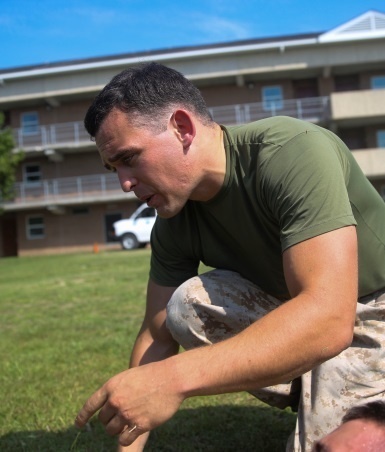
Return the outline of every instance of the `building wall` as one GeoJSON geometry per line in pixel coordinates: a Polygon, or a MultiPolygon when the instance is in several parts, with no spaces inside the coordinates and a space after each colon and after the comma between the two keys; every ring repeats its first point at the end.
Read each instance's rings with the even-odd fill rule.
{"type": "MultiPolygon", "coordinates": [[[[95,243],[99,249],[116,247],[120,245],[106,242],[105,215],[116,213],[127,219],[137,206],[135,202],[118,202],[114,204],[94,204],[86,206],[89,212],[85,214],[74,214],[74,206],[67,206],[63,215],[56,215],[43,208],[37,210],[17,213],[17,238],[19,255],[27,255],[39,253],[49,253],[85,251],[92,251],[95,243]],[[30,215],[44,217],[45,237],[38,239],[28,239],[26,231],[26,222],[30,215]]],[[[208,106],[218,106],[247,103],[262,102],[262,87],[272,85],[282,85],[284,99],[292,99],[298,97],[298,87],[312,86],[315,95],[327,96],[336,89],[336,76],[327,77],[319,76],[293,79],[256,80],[252,82],[245,82],[243,87],[232,83],[204,87],[200,88],[208,106]]],[[[34,163],[40,165],[43,180],[59,178],[84,176],[98,174],[105,172],[95,145],[92,145],[86,149],[66,149],[63,153],[63,161],[53,162],[41,153],[33,155],[29,154],[17,172],[17,181],[23,181],[23,166],[34,163]]],[[[336,133],[353,149],[365,147],[372,148],[377,147],[376,136],[377,131],[385,128],[385,123],[381,121],[374,124],[346,125],[342,127],[337,124],[334,125],[336,133]]],[[[90,101],[84,100],[64,103],[58,107],[53,108],[44,106],[37,107],[41,124],[55,124],[63,122],[82,121],[90,101]]],[[[359,85],[361,89],[369,87],[371,77],[380,73],[372,71],[358,74],[359,85]]],[[[28,109],[20,108],[11,112],[11,123],[16,127],[20,127],[20,114],[28,109]]],[[[385,179],[371,181],[380,193],[385,183],[385,179]]],[[[0,256],[4,252],[0,247],[0,256]]]]}
{"type": "Polygon", "coordinates": [[[17,182],[22,182],[24,169],[26,165],[33,165],[35,164],[40,166],[41,174],[42,179],[49,179],[69,177],[84,176],[107,172],[103,165],[96,147],[95,146],[92,150],[87,152],[79,151],[63,154],[63,160],[59,162],[51,162],[46,156],[40,155],[30,156],[27,154],[25,159],[17,170],[16,177],[17,182]]]}
{"type": "Polygon", "coordinates": [[[20,256],[29,255],[84,251],[92,251],[95,244],[101,249],[108,248],[120,248],[120,244],[106,241],[106,233],[105,216],[109,214],[119,214],[124,218],[128,218],[138,206],[136,202],[100,204],[81,206],[89,211],[85,213],[76,213],[80,206],[67,206],[63,215],[56,215],[44,209],[40,209],[26,212],[20,212],[17,216],[17,237],[20,256]],[[42,217],[44,220],[45,234],[43,238],[28,238],[27,227],[28,217],[42,217]]]}
{"type": "MultiPolygon", "coordinates": [[[[277,79],[271,80],[267,78],[266,80],[255,80],[245,81],[245,86],[238,86],[234,84],[229,84],[214,86],[202,87],[200,90],[206,102],[209,107],[248,103],[258,103],[262,102],[262,91],[263,87],[281,85],[283,92],[284,99],[290,99],[297,98],[293,85],[293,81],[289,79],[277,79]]],[[[314,97],[318,97],[320,89],[317,85],[317,93],[314,94],[314,97]]],[[[321,85],[323,81],[322,79],[316,80],[317,84],[321,85]]],[[[326,96],[326,90],[322,89],[325,93],[326,96]]]]}
{"type": "Polygon", "coordinates": [[[39,103],[35,105],[28,105],[11,110],[9,115],[10,119],[10,126],[16,129],[21,127],[21,114],[28,112],[37,112],[39,116],[40,124],[48,124],[63,123],[77,121],[83,121],[87,110],[92,100],[73,100],[71,101],[62,102],[58,107],[53,107],[46,103],[39,103]]]}
{"type": "MultiPolygon", "coordinates": [[[[385,74],[383,62],[385,57],[385,47],[382,39],[363,39],[355,41],[317,42],[314,37],[314,43],[297,45],[283,44],[243,50],[235,52],[231,49],[203,56],[198,53],[179,59],[171,53],[161,62],[182,72],[199,87],[209,107],[220,107],[262,102],[263,87],[281,85],[284,101],[313,97],[331,96],[343,110],[341,114],[322,120],[322,126],[330,128],[345,141],[352,150],[359,150],[356,154],[377,168],[371,156],[378,154],[377,132],[385,129],[385,108],[377,108],[379,96],[385,94],[371,92],[371,77],[385,74]],[[361,117],[364,106],[367,110],[366,117],[361,117]]],[[[60,205],[56,211],[50,206],[15,211],[9,214],[6,222],[0,220],[0,256],[6,254],[8,232],[13,228],[19,255],[81,251],[93,251],[95,243],[101,249],[105,247],[120,247],[115,243],[108,242],[105,219],[107,215],[119,215],[127,219],[138,205],[137,201],[122,200],[114,192],[114,202],[101,201],[96,190],[91,204],[68,205],[60,212],[60,205]],[[37,216],[44,219],[45,236],[41,238],[28,239],[26,226],[29,216],[37,216]]],[[[60,68],[51,73],[13,76],[0,85],[0,105],[4,106],[7,121],[14,130],[21,127],[21,114],[29,112],[37,112],[44,133],[53,133],[54,126],[77,122],[75,129],[81,127],[86,112],[95,94],[116,74],[126,67],[123,61],[114,65],[108,64],[82,70],[68,68],[62,72],[60,68]]],[[[41,182],[65,178],[78,178],[106,173],[95,146],[89,142],[87,134],[83,131],[83,135],[74,139],[75,135],[68,131],[68,142],[63,145],[55,141],[45,141],[53,144],[53,150],[42,144],[41,135],[20,141],[27,147],[26,158],[17,171],[17,181],[22,183],[24,166],[34,164],[41,166],[41,182]]],[[[385,194],[385,175],[379,172],[372,171],[372,183],[376,190],[385,194]]],[[[34,193],[30,191],[29,196],[34,197],[34,193]]]]}

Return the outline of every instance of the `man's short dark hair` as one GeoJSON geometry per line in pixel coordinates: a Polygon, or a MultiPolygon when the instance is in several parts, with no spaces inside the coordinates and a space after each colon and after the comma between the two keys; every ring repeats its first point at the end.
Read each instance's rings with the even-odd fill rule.
{"type": "Polygon", "coordinates": [[[349,421],[354,420],[363,419],[373,421],[384,426],[385,426],[385,401],[379,400],[362,405],[355,406],[349,409],[342,419],[342,423],[345,423],[349,421]]]}
{"type": "Polygon", "coordinates": [[[84,122],[85,128],[91,137],[95,137],[103,121],[114,108],[130,114],[130,118],[136,118],[144,124],[165,129],[166,125],[158,124],[171,107],[185,108],[196,114],[206,125],[213,122],[201,93],[192,83],[179,72],[175,70],[157,63],[148,63],[129,68],[116,75],[103,89],[96,97],[87,112],[84,122]]]}

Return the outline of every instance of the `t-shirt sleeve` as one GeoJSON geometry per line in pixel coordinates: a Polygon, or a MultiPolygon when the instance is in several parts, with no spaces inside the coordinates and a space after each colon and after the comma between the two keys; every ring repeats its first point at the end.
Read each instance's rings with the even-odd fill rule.
{"type": "Polygon", "coordinates": [[[345,226],[356,224],[350,204],[346,187],[349,176],[349,165],[348,160],[338,147],[337,143],[321,132],[305,131],[292,139],[283,146],[267,161],[261,185],[266,202],[274,217],[279,224],[281,245],[282,251],[300,242],[345,226]]]}

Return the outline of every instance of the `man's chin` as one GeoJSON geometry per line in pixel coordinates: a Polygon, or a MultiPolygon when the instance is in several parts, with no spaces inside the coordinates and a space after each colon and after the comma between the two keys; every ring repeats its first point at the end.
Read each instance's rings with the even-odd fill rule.
{"type": "Polygon", "coordinates": [[[172,212],[158,211],[157,209],[157,216],[163,219],[169,219],[177,215],[178,211],[177,213],[172,212]]]}
{"type": "Polygon", "coordinates": [[[176,216],[182,209],[184,207],[171,209],[167,208],[165,208],[159,207],[161,208],[156,208],[157,214],[160,218],[165,219],[169,219],[176,216]]]}

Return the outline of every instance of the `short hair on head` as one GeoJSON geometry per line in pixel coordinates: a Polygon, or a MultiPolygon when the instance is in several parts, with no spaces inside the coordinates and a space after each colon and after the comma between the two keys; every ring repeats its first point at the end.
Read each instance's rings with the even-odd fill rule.
{"type": "Polygon", "coordinates": [[[342,424],[352,420],[356,420],[361,419],[373,421],[385,427],[385,400],[377,400],[363,405],[354,406],[348,410],[342,419],[342,424]]]}
{"type": "Polygon", "coordinates": [[[95,137],[103,121],[112,110],[116,108],[128,114],[142,125],[149,125],[156,128],[166,128],[166,124],[161,124],[163,118],[173,108],[186,108],[196,114],[206,125],[213,122],[202,95],[194,85],[178,71],[157,63],[152,62],[129,68],[116,75],[102,90],[94,99],[86,114],[84,121],[85,128],[91,137],[95,137]]]}

